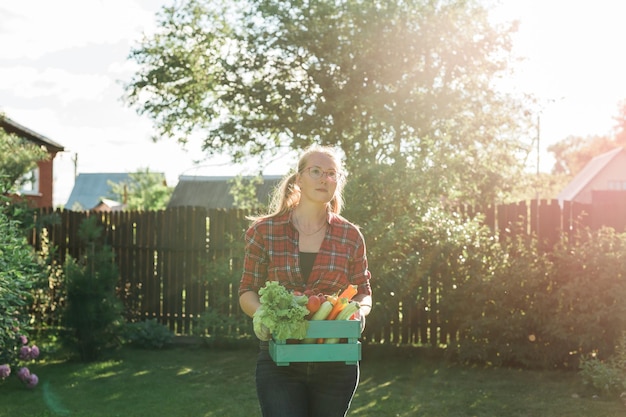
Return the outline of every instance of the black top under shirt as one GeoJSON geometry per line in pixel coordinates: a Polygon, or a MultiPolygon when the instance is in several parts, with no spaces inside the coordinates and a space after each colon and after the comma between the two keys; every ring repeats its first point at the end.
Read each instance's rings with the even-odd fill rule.
{"type": "Polygon", "coordinates": [[[313,267],[317,254],[318,253],[304,252],[299,252],[300,262],[300,267],[305,284],[307,282],[313,267]]]}

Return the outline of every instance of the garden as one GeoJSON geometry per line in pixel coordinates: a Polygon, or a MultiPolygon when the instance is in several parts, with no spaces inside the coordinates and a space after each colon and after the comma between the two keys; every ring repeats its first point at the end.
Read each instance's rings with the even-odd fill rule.
{"type": "MultiPolygon", "coordinates": [[[[521,238],[498,245],[485,230],[470,221],[430,215],[419,227],[428,228],[430,242],[414,243],[433,270],[449,279],[437,287],[450,289],[439,297],[442,323],[458,331],[446,344],[388,343],[373,334],[364,333],[361,384],[351,409],[354,416],[497,416],[615,416],[624,414],[626,348],[623,305],[626,237],[607,228],[579,237],[578,243],[562,244],[548,255],[539,253],[521,238]],[[440,233],[434,235],[428,221],[436,223],[440,233]],[[425,250],[437,247],[439,258],[425,250]]],[[[82,222],[79,234],[89,248],[80,259],[68,258],[63,265],[53,263],[54,248],[35,252],[24,237],[27,215],[17,206],[6,206],[0,214],[2,262],[0,303],[2,307],[0,385],[4,398],[2,415],[21,416],[142,416],[165,415],[244,416],[258,415],[254,384],[255,341],[249,325],[232,334],[212,330],[217,322],[229,323],[213,311],[204,317],[205,335],[193,338],[180,337],[156,320],[130,320],[118,287],[119,276],[112,251],[100,243],[102,230],[92,219],[82,222]],[[45,324],[53,309],[60,320],[56,326],[45,324]]],[[[376,317],[387,317],[393,294],[378,283],[375,290],[379,296],[369,327],[376,329],[376,317]]],[[[400,293],[411,279],[391,281],[400,293]]],[[[397,277],[402,263],[385,263],[399,269],[389,269],[397,277]]],[[[372,249],[372,260],[380,255],[372,249]]]]}
{"type": "MultiPolygon", "coordinates": [[[[539,139],[538,105],[532,97],[504,94],[496,87],[512,59],[511,40],[516,25],[493,26],[484,7],[474,2],[323,2],[313,8],[307,2],[191,1],[161,11],[155,36],[147,36],[128,56],[140,66],[125,88],[125,101],[155,123],[155,137],[183,143],[201,136],[204,157],[229,155],[234,163],[272,160],[280,152],[298,151],[315,142],[340,148],[350,177],[343,192],[347,205],[342,214],[360,227],[366,239],[375,304],[362,337],[363,354],[361,384],[351,408],[354,416],[623,416],[626,375],[626,233],[607,227],[577,228],[578,216],[561,215],[559,203],[549,205],[558,217],[515,215],[495,228],[486,225],[490,205],[537,198],[528,211],[540,212],[539,196],[553,195],[584,166],[572,162],[588,161],[601,149],[623,143],[623,122],[618,137],[563,142],[558,168],[568,168],[558,175],[529,174],[527,161],[539,139]],[[557,238],[545,240],[542,234],[557,231],[557,238]]],[[[142,209],[108,214],[62,210],[44,215],[2,198],[0,210],[0,416],[148,416],[161,415],[258,416],[253,383],[255,343],[251,320],[241,314],[235,294],[241,266],[242,217],[185,217],[185,210],[142,209]]],[[[15,165],[18,153],[6,151],[0,169],[0,184],[7,182],[3,195],[17,190],[13,182],[34,169],[37,158],[15,165]]],[[[237,208],[255,210],[266,202],[256,201],[254,185],[259,178],[234,180],[237,208]]],[[[620,217],[622,209],[595,213],[600,217],[620,217]]]]}

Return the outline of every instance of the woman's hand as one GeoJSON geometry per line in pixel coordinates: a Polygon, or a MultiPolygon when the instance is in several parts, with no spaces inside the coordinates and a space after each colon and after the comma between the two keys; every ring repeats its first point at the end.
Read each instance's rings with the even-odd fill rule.
{"type": "Polygon", "coordinates": [[[360,320],[360,330],[362,334],[364,330],[366,322],[366,317],[363,313],[362,315],[361,308],[354,313],[354,318],[358,320],[360,320]]]}
{"type": "Polygon", "coordinates": [[[358,294],[352,299],[357,302],[358,302],[360,306],[359,310],[355,314],[355,318],[358,318],[361,322],[361,334],[365,328],[366,320],[366,316],[370,313],[372,304],[372,297],[368,295],[362,294],[358,294]]]}
{"type": "Polygon", "coordinates": [[[255,334],[259,340],[264,341],[269,341],[271,337],[271,333],[269,329],[263,324],[261,322],[259,318],[260,316],[255,314],[253,318],[253,327],[255,334]]]}

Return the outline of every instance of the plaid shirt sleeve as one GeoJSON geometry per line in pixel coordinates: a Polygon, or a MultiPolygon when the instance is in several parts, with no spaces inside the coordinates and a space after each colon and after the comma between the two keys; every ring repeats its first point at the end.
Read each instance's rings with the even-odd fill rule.
{"type": "Polygon", "coordinates": [[[245,249],[243,271],[239,289],[239,295],[248,291],[253,291],[257,292],[265,283],[267,275],[267,255],[265,249],[262,235],[256,226],[252,225],[247,231],[245,235],[245,249]]]}

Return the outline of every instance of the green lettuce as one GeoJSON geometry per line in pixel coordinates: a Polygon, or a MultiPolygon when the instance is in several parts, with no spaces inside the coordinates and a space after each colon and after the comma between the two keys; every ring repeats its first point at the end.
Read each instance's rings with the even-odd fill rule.
{"type": "Polygon", "coordinates": [[[298,303],[296,297],[284,287],[276,281],[268,281],[259,291],[261,306],[255,314],[255,325],[265,325],[270,331],[275,339],[279,340],[290,339],[304,339],[309,325],[306,317],[309,313],[308,309],[304,306],[298,303]]]}

